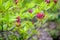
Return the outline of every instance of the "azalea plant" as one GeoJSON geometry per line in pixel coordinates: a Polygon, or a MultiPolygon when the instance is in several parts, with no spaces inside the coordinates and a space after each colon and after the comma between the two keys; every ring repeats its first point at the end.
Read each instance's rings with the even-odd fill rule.
{"type": "Polygon", "coordinates": [[[23,40],[28,40],[31,36],[35,34],[38,35],[38,31],[37,33],[38,30],[35,29],[43,27],[42,25],[44,24],[49,20],[51,20],[58,19],[58,15],[57,17],[58,13],[57,11],[59,7],[58,2],[58,0],[0,0],[0,31],[2,32],[2,36],[3,38],[1,39],[5,39],[3,33],[4,35],[4,32],[8,33],[7,36],[8,38],[5,40],[9,39],[7,40],[11,39],[9,40],[20,40],[18,39],[23,40]],[[14,35],[17,33],[19,35],[14,35]],[[12,34],[9,34],[10,33],[12,34]]]}

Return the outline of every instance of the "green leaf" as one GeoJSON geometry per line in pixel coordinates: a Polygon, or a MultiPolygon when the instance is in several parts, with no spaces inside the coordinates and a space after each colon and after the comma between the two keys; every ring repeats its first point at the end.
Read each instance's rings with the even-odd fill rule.
{"type": "Polygon", "coordinates": [[[31,3],[26,4],[27,8],[31,8],[35,6],[35,3],[31,2],[31,3]]]}
{"type": "Polygon", "coordinates": [[[6,30],[7,29],[7,25],[5,23],[3,26],[3,30],[6,30]]]}
{"type": "Polygon", "coordinates": [[[5,10],[9,9],[9,8],[11,5],[11,1],[7,1],[5,5],[5,10]]]}
{"type": "Polygon", "coordinates": [[[27,27],[25,25],[24,30],[25,31],[27,31],[27,27]]]}

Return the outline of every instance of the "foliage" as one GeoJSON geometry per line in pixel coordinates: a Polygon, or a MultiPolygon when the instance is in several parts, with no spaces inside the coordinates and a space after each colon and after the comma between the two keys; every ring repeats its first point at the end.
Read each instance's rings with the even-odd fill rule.
{"type": "MultiPolygon", "coordinates": [[[[52,0],[51,1],[50,3],[47,3],[43,0],[37,0],[39,1],[35,0],[0,0],[0,30],[3,31],[7,31],[16,32],[17,31],[20,36],[19,36],[20,38],[21,39],[19,40],[26,40],[31,36],[34,34],[37,34],[38,33],[36,29],[35,28],[35,27],[39,27],[39,28],[48,20],[53,20],[58,18],[57,15],[58,11],[57,13],[58,5],[58,3],[55,4],[52,0]],[[39,12],[40,14],[40,12],[45,14],[44,18],[40,19],[39,20],[36,16],[39,12]],[[20,20],[18,22],[15,20],[20,20]],[[20,16],[19,17],[19,18],[16,17],[20,16]],[[28,11],[29,9],[30,11],[28,11]],[[30,10],[30,9],[31,9],[32,10],[30,10]],[[32,22],[32,20],[33,20],[33,21],[32,22]],[[36,21],[35,22],[35,20],[36,20],[36,21]],[[30,31],[30,32],[29,33],[29,31],[30,31]]],[[[12,38],[10,39],[14,40],[17,40],[18,38],[15,35],[14,38],[15,36],[17,39],[12,38]]],[[[10,37],[10,36],[9,35],[9,37],[10,37]]]]}

